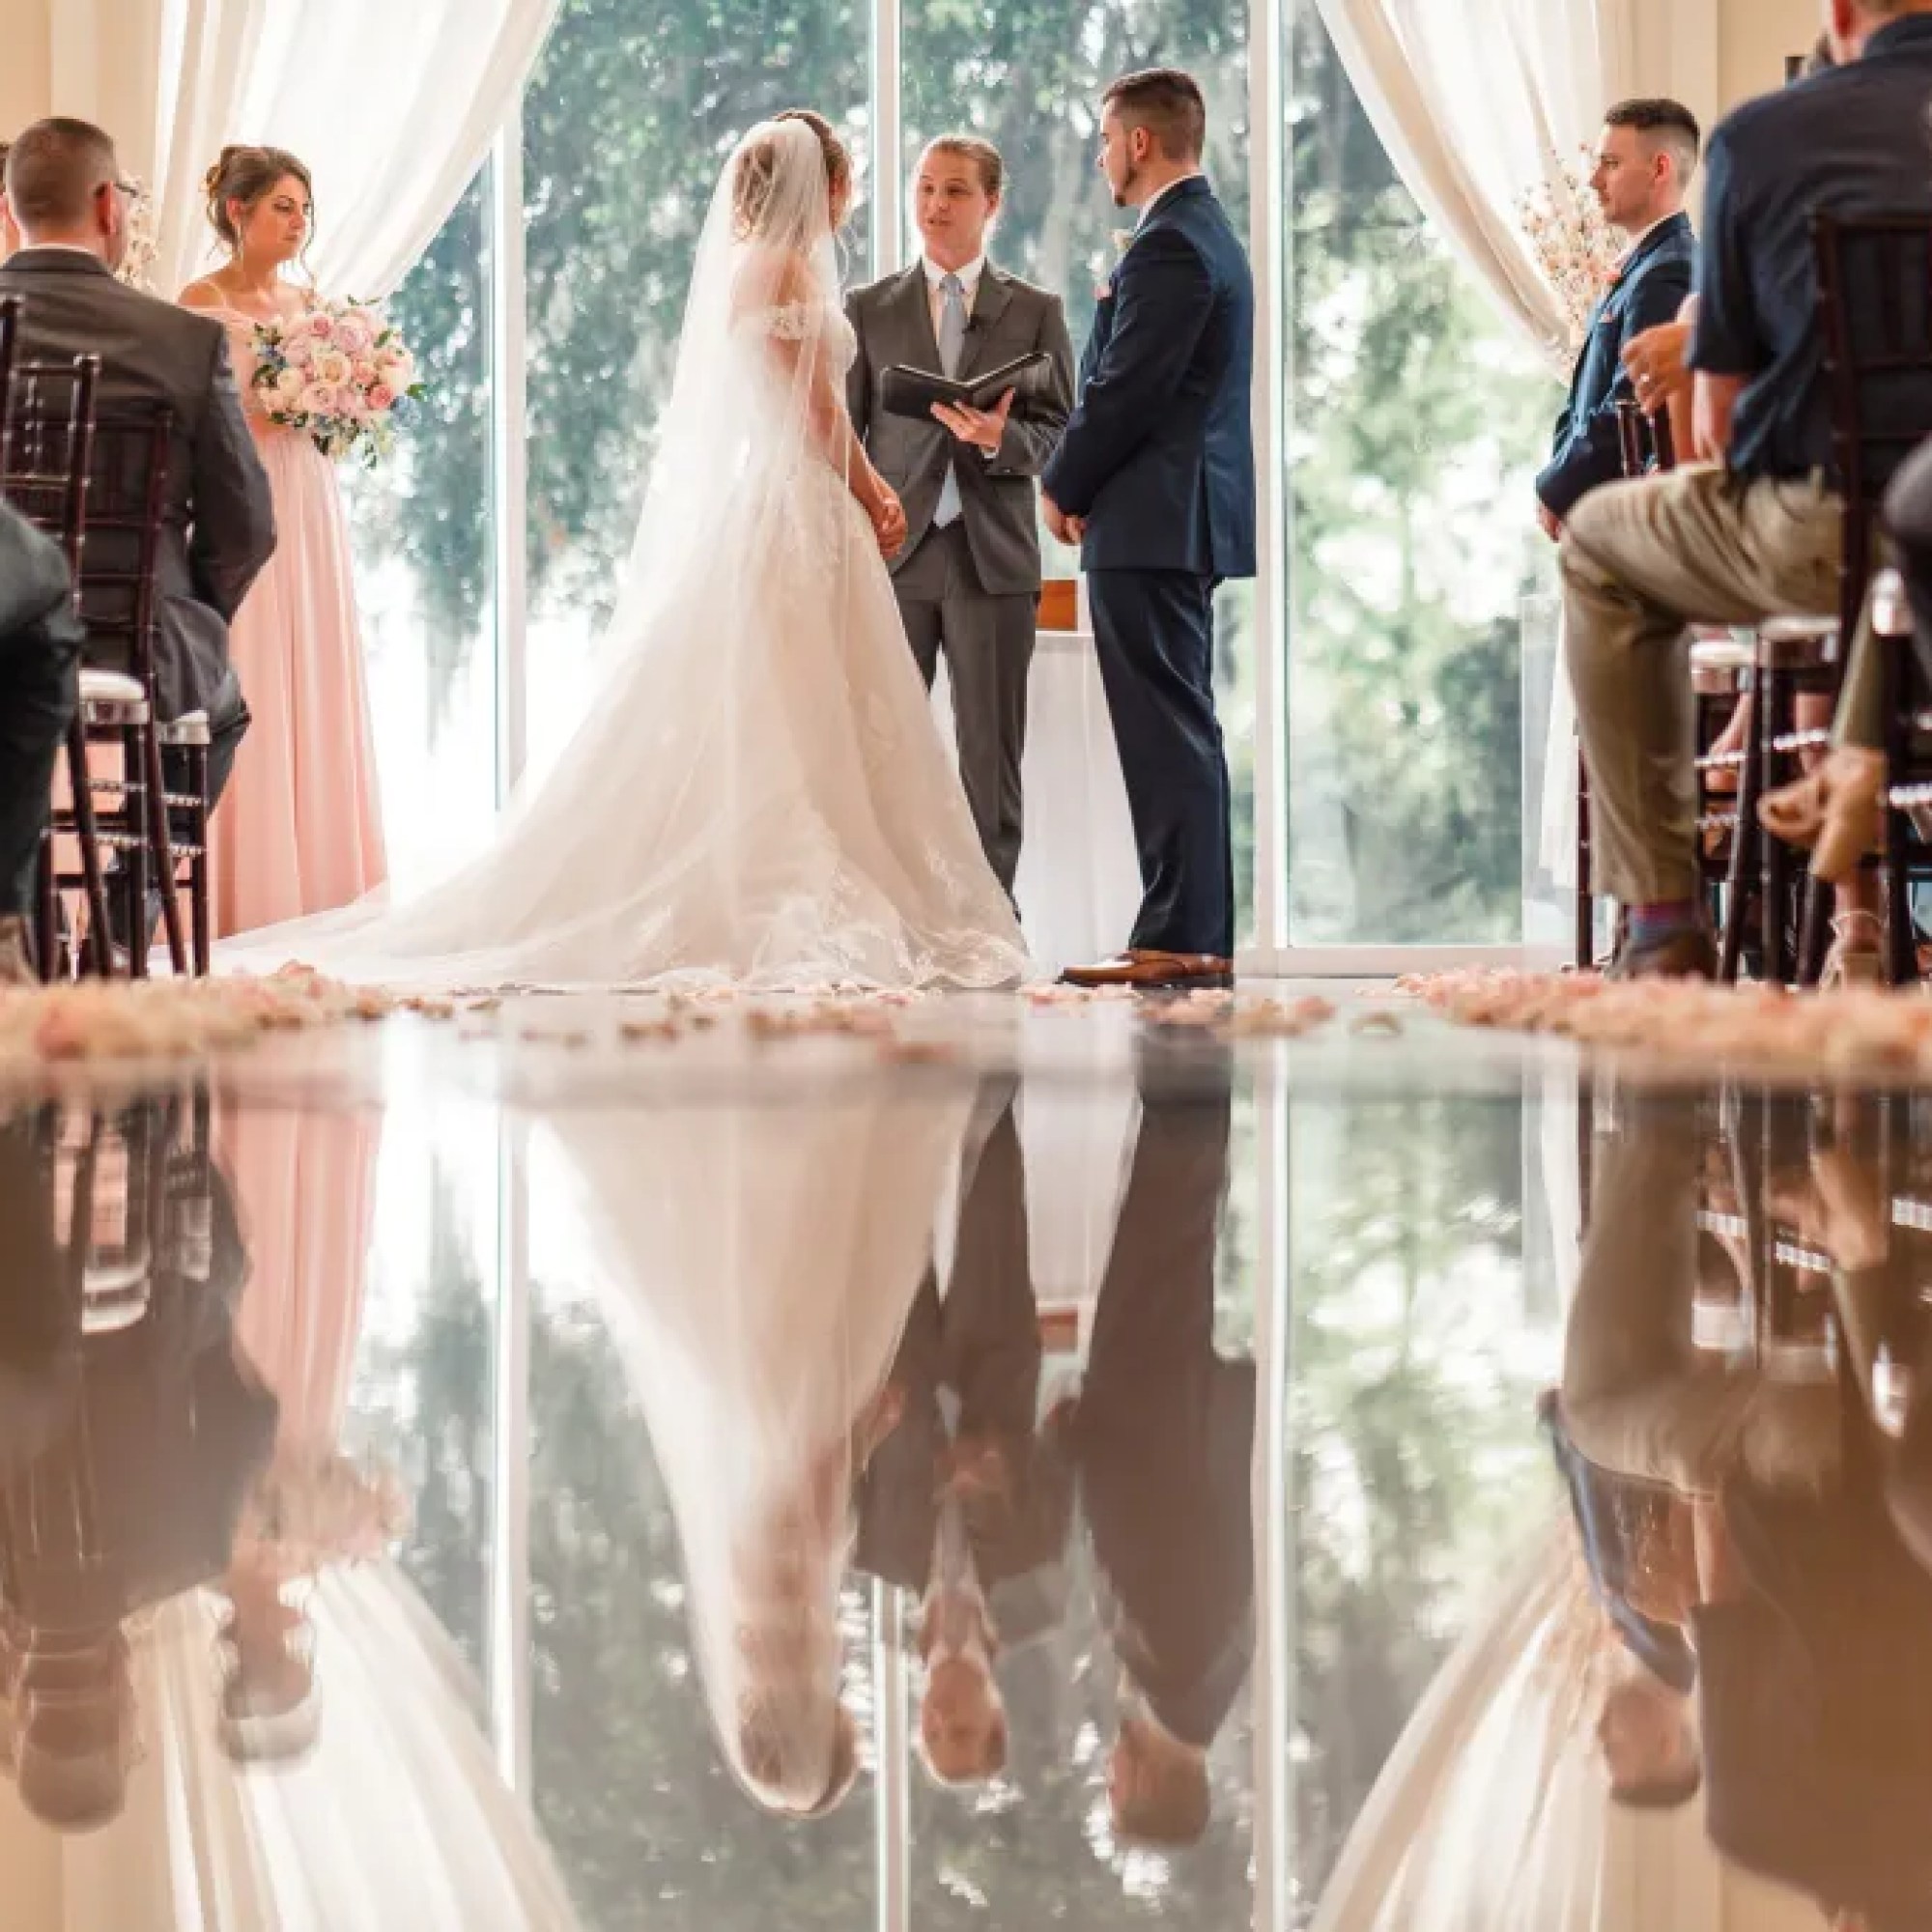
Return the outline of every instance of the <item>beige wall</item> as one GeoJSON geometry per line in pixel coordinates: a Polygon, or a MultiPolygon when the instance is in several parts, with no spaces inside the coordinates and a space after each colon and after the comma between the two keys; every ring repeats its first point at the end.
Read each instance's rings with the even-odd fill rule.
{"type": "Polygon", "coordinates": [[[96,121],[115,137],[125,163],[137,171],[146,167],[156,139],[152,77],[158,68],[159,7],[152,0],[0,0],[0,138],[5,138],[32,120],[58,111],[96,121]]]}
{"type": "Polygon", "coordinates": [[[1808,50],[1823,24],[1819,0],[1721,0],[1719,22],[1719,85],[1725,107],[1782,84],[1784,56],[1808,50]]]}
{"type": "Polygon", "coordinates": [[[46,0],[0,0],[0,138],[6,138],[47,109],[47,83],[50,67],[50,19],[46,0]]]}

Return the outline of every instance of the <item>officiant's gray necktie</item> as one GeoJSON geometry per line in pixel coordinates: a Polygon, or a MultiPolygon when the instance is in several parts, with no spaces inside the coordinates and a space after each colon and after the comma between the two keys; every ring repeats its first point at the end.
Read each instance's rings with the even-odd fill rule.
{"type": "MultiPolygon", "coordinates": [[[[957,274],[948,273],[941,281],[942,307],[938,334],[938,344],[943,373],[950,378],[957,375],[963,355],[967,331],[967,318],[963,285],[957,274]]],[[[957,520],[962,510],[961,497],[953,464],[949,460],[946,476],[933,518],[934,527],[945,528],[957,520]]]]}

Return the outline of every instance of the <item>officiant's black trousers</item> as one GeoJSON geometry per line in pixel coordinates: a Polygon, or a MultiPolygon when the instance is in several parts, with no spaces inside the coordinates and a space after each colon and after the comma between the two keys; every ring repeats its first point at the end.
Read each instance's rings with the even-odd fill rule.
{"type": "Polygon", "coordinates": [[[987,861],[1010,898],[1021,849],[1023,830],[1022,761],[1027,728],[1028,689],[1037,630],[1037,595],[989,593],[980,584],[962,518],[944,529],[930,529],[894,578],[905,632],[928,690],[934,681],[941,651],[945,653],[954,714],[961,779],[987,861]]]}
{"type": "Polygon", "coordinates": [[[1127,945],[1132,949],[1233,956],[1234,903],[1230,779],[1212,691],[1212,600],[1217,579],[1179,571],[1100,569],[1088,574],[1098,662],[1122,765],[1144,888],[1144,901],[1127,945]]]}

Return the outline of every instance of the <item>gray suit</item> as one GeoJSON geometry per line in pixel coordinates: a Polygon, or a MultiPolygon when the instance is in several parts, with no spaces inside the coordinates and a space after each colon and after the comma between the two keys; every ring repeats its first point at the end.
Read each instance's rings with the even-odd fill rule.
{"type": "Polygon", "coordinates": [[[0,293],[23,298],[19,351],[28,359],[65,360],[88,353],[102,359],[97,412],[103,418],[128,418],[165,407],[174,416],[169,499],[158,556],[156,669],[159,714],[166,719],[205,710],[212,726],[211,779],[218,796],[248,717],[228,655],[228,623],[275,544],[270,489],[246,423],[229,357],[226,332],[221,323],[124,286],[99,261],[72,250],[29,248],[0,265],[0,293]]]}
{"type": "Polygon", "coordinates": [[[958,373],[963,379],[1042,349],[1053,362],[1030,395],[1015,400],[1001,447],[993,456],[957,440],[937,421],[919,422],[886,413],[879,400],[879,377],[895,363],[936,372],[941,366],[924,267],[917,261],[910,270],[850,293],[846,306],[860,345],[847,384],[851,417],[873,462],[904,502],[909,541],[891,566],[908,640],[929,686],[944,649],[953,693],[962,779],[988,861],[1009,894],[1018,861],[1022,831],[1021,763],[1040,571],[1034,482],[1057,446],[1072,406],[1073,357],[1061,299],[987,263],[980,277],[958,373]],[[963,514],[946,530],[931,527],[949,464],[957,478],[963,514]]]}

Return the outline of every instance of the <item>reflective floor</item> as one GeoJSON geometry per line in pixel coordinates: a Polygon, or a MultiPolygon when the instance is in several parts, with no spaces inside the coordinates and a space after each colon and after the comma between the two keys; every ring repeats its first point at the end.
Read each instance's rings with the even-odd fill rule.
{"type": "Polygon", "coordinates": [[[0,1110],[0,1918],[9,1932],[441,1928],[1334,1928],[1334,1932],[1594,1932],[1932,1925],[1932,1417],[1919,1387],[1932,1267],[1931,1111],[1912,1094],[1677,1084],[1408,1014],[1382,1031],[1356,1001],[1305,1038],[1243,1037],[1133,1007],[937,1003],[809,1024],[530,999],[491,1011],[278,1041],[198,1079],[9,1088],[0,1110]]]}

